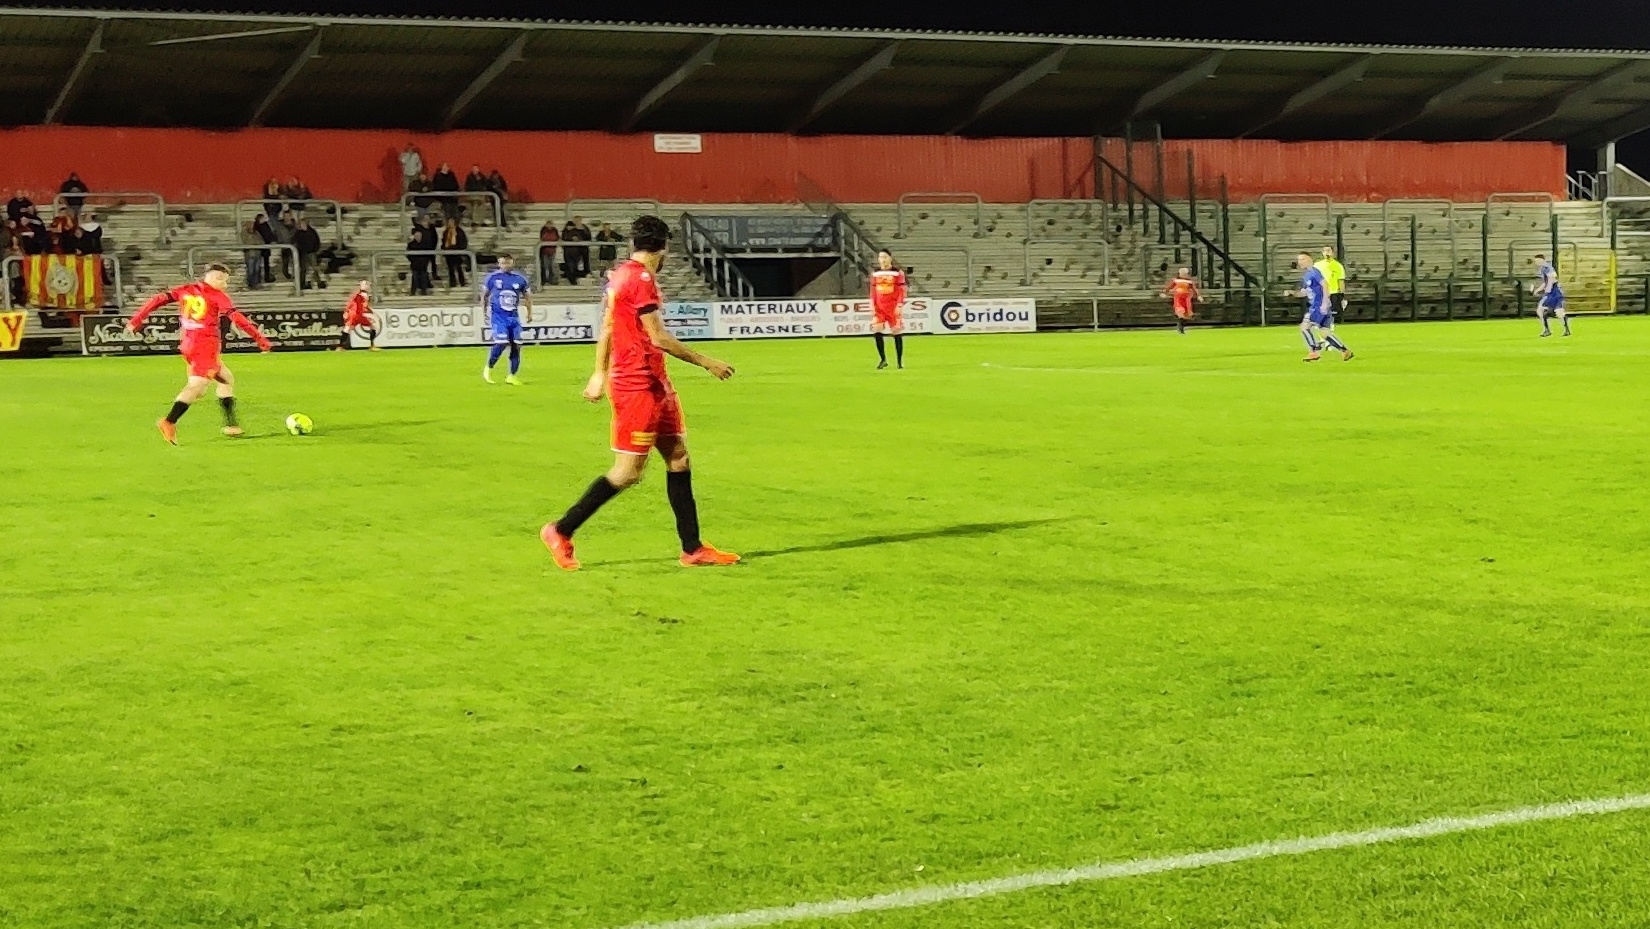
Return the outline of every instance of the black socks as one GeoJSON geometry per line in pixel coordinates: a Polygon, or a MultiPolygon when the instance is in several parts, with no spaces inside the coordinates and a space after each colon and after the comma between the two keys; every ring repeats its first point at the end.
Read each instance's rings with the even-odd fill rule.
{"type": "Polygon", "coordinates": [[[189,410],[189,405],[181,401],[175,401],[166,417],[166,421],[175,424],[189,410]]]}
{"type": "Polygon", "coordinates": [[[231,427],[238,427],[238,421],[235,409],[235,398],[232,396],[228,397],[220,397],[219,400],[223,413],[225,425],[231,427]]]}
{"type": "Polygon", "coordinates": [[[667,472],[667,494],[676,519],[677,528],[683,552],[690,555],[702,546],[696,502],[692,489],[691,471],[667,472]]]}
{"type": "Polygon", "coordinates": [[[564,537],[571,538],[581,525],[596,513],[599,508],[618,494],[621,490],[616,487],[603,475],[595,480],[581,497],[555,525],[558,532],[564,537]]]}
{"type": "Polygon", "coordinates": [[[886,362],[885,336],[880,331],[873,334],[880,362],[886,362]]]}
{"type": "Polygon", "coordinates": [[[896,334],[893,336],[895,348],[897,365],[903,367],[903,334],[896,334]]]}

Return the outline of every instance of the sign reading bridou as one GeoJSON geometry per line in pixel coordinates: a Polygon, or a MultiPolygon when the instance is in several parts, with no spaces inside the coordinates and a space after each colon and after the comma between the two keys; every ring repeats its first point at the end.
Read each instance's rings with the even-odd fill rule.
{"type": "MultiPolygon", "coordinates": [[[[125,330],[132,314],[82,316],[83,353],[90,355],[166,354],[176,352],[182,339],[175,314],[157,314],[147,319],[139,332],[132,333],[125,330]]],[[[251,311],[245,314],[268,336],[277,350],[322,350],[339,346],[343,328],[343,314],[341,310],[318,310],[314,311],[251,311]]],[[[257,351],[257,345],[253,340],[225,321],[226,332],[222,335],[224,351],[232,352],[257,351]]]]}

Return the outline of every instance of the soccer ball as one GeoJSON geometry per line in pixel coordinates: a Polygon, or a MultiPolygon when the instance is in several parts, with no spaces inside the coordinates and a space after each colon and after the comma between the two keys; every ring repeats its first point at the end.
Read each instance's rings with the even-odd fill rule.
{"type": "Polygon", "coordinates": [[[285,418],[285,426],[292,435],[306,435],[314,432],[314,423],[310,417],[301,413],[294,413],[285,418]]]}

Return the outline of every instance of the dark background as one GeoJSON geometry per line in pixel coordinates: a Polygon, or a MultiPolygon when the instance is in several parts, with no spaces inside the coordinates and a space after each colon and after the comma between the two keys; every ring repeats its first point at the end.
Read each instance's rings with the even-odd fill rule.
{"type": "MultiPolygon", "coordinates": [[[[199,11],[513,18],[751,25],[844,27],[1306,42],[1598,49],[1650,49],[1650,3],[1645,0],[1592,0],[1586,4],[1527,0],[1383,0],[1371,3],[1318,4],[1273,2],[1226,3],[1111,2],[1001,0],[963,4],[918,0],[914,3],[802,2],[795,0],[724,0],[720,2],[663,2],[659,0],[566,3],[517,0],[296,0],[251,2],[171,0],[119,0],[103,3],[56,2],[40,6],[199,11]]],[[[1649,133],[1624,141],[1619,150],[1623,163],[1650,169],[1649,133]]],[[[1591,152],[1572,152],[1572,167],[1592,167],[1591,152]]]]}

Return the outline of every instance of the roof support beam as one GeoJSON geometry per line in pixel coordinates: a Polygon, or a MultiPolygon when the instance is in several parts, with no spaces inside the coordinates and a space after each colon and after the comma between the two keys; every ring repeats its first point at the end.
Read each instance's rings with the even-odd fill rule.
{"type": "Polygon", "coordinates": [[[1060,46],[1027,66],[983,95],[973,108],[970,114],[950,129],[947,134],[956,134],[1042,79],[1057,71],[1063,59],[1070,50],[1070,46],[1060,46]]]}
{"type": "Polygon", "coordinates": [[[87,70],[94,56],[103,52],[102,43],[107,20],[99,19],[80,56],[45,114],[44,123],[50,125],[59,123],[72,103],[79,88],[81,79],[87,70]]]}
{"type": "Polygon", "coordinates": [[[1437,92],[1419,107],[1412,109],[1378,132],[1371,135],[1372,140],[1386,138],[1439,110],[1471,98],[1489,87],[1502,82],[1507,72],[1515,62],[1516,58],[1502,58],[1481,67],[1437,92]]]}
{"type": "Polygon", "coordinates": [[[1520,113],[1506,130],[1497,135],[1498,140],[1506,140],[1534,130],[1579,108],[1592,104],[1650,72],[1650,64],[1643,60],[1634,60],[1614,68],[1585,85],[1561,96],[1546,105],[1520,113]]]}
{"type": "Polygon", "coordinates": [[[1213,77],[1216,73],[1226,54],[1225,50],[1217,50],[1205,56],[1187,68],[1147,91],[1138,98],[1128,115],[1129,120],[1137,119],[1202,82],[1213,77]]]}
{"type": "Polygon", "coordinates": [[[451,129],[485,89],[501,76],[511,65],[520,60],[531,33],[524,30],[516,36],[466,88],[447,109],[440,125],[442,132],[451,129]]]}
{"type": "Polygon", "coordinates": [[[1650,130],[1650,107],[1642,107],[1572,139],[1571,143],[1579,146],[1595,148],[1650,130]]]}
{"type": "Polygon", "coordinates": [[[313,26],[289,26],[284,27],[211,34],[153,41],[146,44],[150,47],[160,47],[185,44],[194,44],[231,39],[258,37],[299,32],[308,32],[313,26]]]}
{"type": "Polygon", "coordinates": [[[671,73],[661,80],[639,101],[628,115],[619,124],[619,130],[627,132],[633,130],[640,120],[659,105],[671,92],[701,69],[714,63],[714,58],[721,36],[715,35],[702,43],[693,54],[671,73]]]}
{"type": "Polygon", "coordinates": [[[806,113],[791,124],[790,132],[798,132],[816,119],[843,97],[892,65],[895,57],[902,43],[896,40],[888,43],[876,53],[834,83],[816,98],[806,113]]]}
{"type": "Polygon", "coordinates": [[[267,93],[255,109],[249,119],[249,125],[255,127],[261,125],[264,118],[311,59],[318,57],[323,35],[323,29],[317,25],[310,40],[293,60],[283,74],[267,93]]]}
{"type": "Polygon", "coordinates": [[[1375,55],[1365,55],[1350,64],[1296,92],[1280,107],[1248,129],[1238,134],[1237,138],[1247,138],[1334,93],[1363,80],[1368,69],[1375,59],[1375,55]]]}

